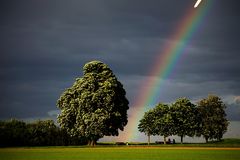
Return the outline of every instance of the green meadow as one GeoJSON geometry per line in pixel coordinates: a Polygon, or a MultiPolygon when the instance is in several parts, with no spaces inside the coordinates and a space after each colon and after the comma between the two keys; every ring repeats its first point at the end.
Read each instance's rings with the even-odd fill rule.
{"type": "Polygon", "coordinates": [[[96,147],[80,146],[71,146],[33,147],[26,147],[4,148],[0,148],[0,160],[66,160],[70,159],[79,160],[240,160],[240,139],[225,139],[220,142],[210,142],[207,144],[203,143],[197,144],[183,144],[161,145],[151,144],[153,145],[148,146],[143,143],[130,143],[130,146],[122,145],[118,146],[113,143],[99,143],[96,147]]]}
{"type": "Polygon", "coordinates": [[[91,160],[240,160],[240,148],[213,148],[185,147],[149,147],[143,146],[133,147],[129,147],[98,147],[94,148],[82,147],[78,148],[70,147],[53,147],[31,148],[4,148],[0,149],[0,159],[3,160],[64,160],[68,159],[91,160]]]}

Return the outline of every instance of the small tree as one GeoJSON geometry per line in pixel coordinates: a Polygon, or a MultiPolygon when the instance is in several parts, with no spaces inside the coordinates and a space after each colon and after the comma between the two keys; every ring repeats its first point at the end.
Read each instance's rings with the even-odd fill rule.
{"type": "Polygon", "coordinates": [[[159,103],[154,109],[155,116],[155,120],[154,124],[155,128],[155,134],[158,135],[163,136],[164,138],[164,144],[166,144],[166,137],[167,137],[173,134],[173,120],[170,111],[169,106],[167,104],[159,103]]]}
{"type": "Polygon", "coordinates": [[[171,110],[171,114],[173,119],[174,125],[173,130],[174,134],[180,136],[181,138],[181,143],[183,143],[183,137],[188,136],[192,137],[193,136],[195,135],[197,127],[199,126],[197,120],[196,114],[197,110],[194,104],[193,104],[186,98],[178,98],[174,104],[172,104],[171,110]]]}
{"type": "Polygon", "coordinates": [[[228,125],[229,123],[226,117],[226,113],[225,112],[226,106],[222,101],[220,97],[214,95],[210,95],[205,99],[203,99],[198,102],[198,109],[201,115],[202,119],[202,126],[200,130],[199,131],[201,135],[205,138],[205,139],[207,143],[209,139],[216,139],[220,141],[223,135],[227,130],[228,125]]]}
{"type": "Polygon", "coordinates": [[[159,103],[156,107],[152,109],[145,113],[143,117],[140,121],[140,123],[138,126],[139,131],[145,133],[148,137],[148,145],[150,142],[150,136],[153,135],[157,135],[164,136],[164,144],[166,144],[166,137],[172,135],[172,131],[173,121],[171,117],[171,115],[169,111],[169,106],[165,104],[161,103],[159,103]]]}
{"type": "Polygon", "coordinates": [[[89,144],[94,145],[98,139],[104,136],[118,136],[118,129],[123,130],[125,125],[127,124],[127,119],[128,101],[125,96],[126,94],[122,84],[118,81],[116,77],[111,70],[107,65],[99,61],[93,61],[86,64],[83,68],[83,77],[77,78],[75,83],[63,93],[57,102],[57,106],[61,109],[61,113],[58,117],[58,121],[61,127],[67,130],[67,132],[73,136],[84,137],[89,140],[89,144]]]}
{"type": "Polygon", "coordinates": [[[143,117],[140,121],[139,125],[138,126],[138,130],[141,132],[146,133],[144,134],[148,136],[148,146],[150,143],[150,136],[154,134],[154,131],[155,127],[154,129],[155,117],[155,112],[154,114],[153,110],[150,110],[146,112],[145,113],[143,117]]]}

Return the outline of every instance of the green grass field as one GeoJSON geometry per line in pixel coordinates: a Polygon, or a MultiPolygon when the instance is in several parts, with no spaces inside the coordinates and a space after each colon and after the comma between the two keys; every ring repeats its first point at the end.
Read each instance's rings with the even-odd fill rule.
{"type": "Polygon", "coordinates": [[[29,148],[4,148],[0,149],[0,159],[3,160],[64,160],[68,159],[91,160],[240,160],[240,148],[210,148],[188,147],[147,147],[108,147],[86,148],[57,147],[29,148]]]}
{"type": "Polygon", "coordinates": [[[70,159],[87,160],[240,160],[240,139],[224,139],[224,141],[218,142],[211,142],[207,144],[185,144],[163,145],[154,145],[148,146],[141,143],[132,143],[132,145],[126,146],[117,146],[112,143],[101,143],[93,148],[85,146],[55,147],[29,147],[7,148],[0,148],[0,160],[66,160],[70,159]]]}

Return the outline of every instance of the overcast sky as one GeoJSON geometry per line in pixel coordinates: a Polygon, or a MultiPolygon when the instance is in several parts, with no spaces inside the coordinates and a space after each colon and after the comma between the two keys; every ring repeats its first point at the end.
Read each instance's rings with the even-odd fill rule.
{"type": "MultiPolygon", "coordinates": [[[[82,68],[85,63],[92,60],[100,60],[109,65],[114,73],[123,84],[130,102],[130,108],[142,83],[148,76],[155,58],[160,54],[163,47],[177,28],[179,22],[189,8],[195,4],[196,0],[74,0],[38,0],[0,0],[0,85],[1,89],[0,96],[0,119],[9,119],[13,117],[20,119],[56,118],[56,102],[62,92],[73,84],[76,78],[82,76],[82,68]]],[[[205,97],[209,94],[216,94],[222,97],[228,107],[227,111],[229,120],[240,120],[240,40],[240,20],[240,0],[213,0],[213,4],[207,15],[187,46],[184,56],[180,59],[171,76],[164,81],[164,93],[158,98],[161,101],[170,103],[180,97],[186,97],[194,101],[205,97]]],[[[200,5],[205,5],[204,0],[200,5]]]]}

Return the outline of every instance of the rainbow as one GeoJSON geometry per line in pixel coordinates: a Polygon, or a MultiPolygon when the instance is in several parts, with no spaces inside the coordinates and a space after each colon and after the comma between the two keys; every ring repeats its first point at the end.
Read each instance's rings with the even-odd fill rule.
{"type": "Polygon", "coordinates": [[[211,5],[209,4],[214,0],[208,0],[206,3],[196,9],[191,6],[177,27],[177,29],[170,38],[171,42],[167,43],[160,54],[155,58],[155,62],[151,70],[149,78],[143,82],[141,86],[139,94],[136,98],[133,104],[133,110],[129,111],[133,114],[129,117],[129,122],[127,128],[127,134],[126,131],[123,139],[129,142],[134,140],[139,137],[137,137],[138,130],[137,128],[139,121],[142,117],[145,111],[149,109],[152,106],[159,102],[158,97],[164,84],[164,79],[168,78],[175,67],[178,61],[183,54],[185,49],[186,49],[187,45],[199,27],[211,5]]]}

